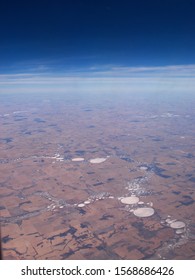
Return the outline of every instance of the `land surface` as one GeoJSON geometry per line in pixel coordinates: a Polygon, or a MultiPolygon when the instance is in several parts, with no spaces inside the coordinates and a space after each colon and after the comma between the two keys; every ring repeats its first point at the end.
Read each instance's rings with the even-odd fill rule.
{"type": "Polygon", "coordinates": [[[3,259],[195,259],[195,128],[195,96],[169,94],[153,95],[101,95],[91,93],[91,95],[33,95],[0,95],[0,216],[3,253],[3,259]],[[153,207],[154,215],[144,218],[136,217],[132,211],[141,207],[153,207]],[[139,198],[139,204],[126,205],[121,202],[121,198],[133,195],[139,198]],[[170,220],[182,221],[186,226],[179,231],[170,227],[170,220]],[[89,162],[95,158],[105,158],[105,162],[95,163],[89,162]],[[83,162],[71,160],[78,157],[84,158],[83,162]]]}

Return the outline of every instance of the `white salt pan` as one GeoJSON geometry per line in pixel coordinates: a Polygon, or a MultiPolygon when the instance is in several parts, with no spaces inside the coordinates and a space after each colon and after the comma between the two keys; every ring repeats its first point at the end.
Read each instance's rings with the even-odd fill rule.
{"type": "Polygon", "coordinates": [[[133,211],[135,212],[133,212],[135,216],[140,217],[148,217],[153,215],[154,213],[154,209],[152,208],[139,208],[135,210],[133,211]]]}
{"type": "Polygon", "coordinates": [[[185,227],[185,223],[184,223],[180,221],[177,221],[170,224],[170,226],[171,228],[176,229],[184,228],[185,227]]]}
{"type": "Polygon", "coordinates": [[[129,196],[131,197],[126,197],[121,199],[121,202],[125,204],[134,204],[138,203],[139,199],[140,198],[133,196],[129,196]]]}
{"type": "Polygon", "coordinates": [[[176,234],[180,234],[184,233],[184,229],[182,228],[183,229],[178,229],[176,230],[176,234]]]}
{"type": "Polygon", "coordinates": [[[72,161],[77,162],[84,161],[84,158],[77,157],[79,158],[73,158],[72,161]]]}
{"type": "Polygon", "coordinates": [[[90,201],[88,200],[83,203],[85,204],[90,204],[90,201]]]}
{"type": "Polygon", "coordinates": [[[142,170],[146,171],[148,168],[144,166],[142,166],[141,165],[140,170],[142,170]]]}
{"type": "Polygon", "coordinates": [[[77,205],[79,208],[80,206],[80,208],[85,206],[86,205],[82,203],[77,205]]]}
{"type": "Polygon", "coordinates": [[[89,160],[91,164],[92,163],[101,163],[105,161],[106,161],[107,158],[96,158],[89,160]]]}
{"type": "Polygon", "coordinates": [[[171,220],[169,217],[168,219],[164,220],[169,224],[176,222],[176,219],[171,220]]]}

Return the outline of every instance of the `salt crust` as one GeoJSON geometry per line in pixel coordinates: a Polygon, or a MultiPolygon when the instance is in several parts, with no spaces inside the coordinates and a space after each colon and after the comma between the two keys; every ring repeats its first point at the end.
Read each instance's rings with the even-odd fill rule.
{"type": "Polygon", "coordinates": [[[153,215],[154,214],[154,210],[153,208],[149,208],[145,207],[143,208],[138,208],[133,212],[135,216],[140,217],[148,217],[153,215]]]}
{"type": "Polygon", "coordinates": [[[131,197],[126,197],[121,199],[121,202],[124,204],[135,204],[139,202],[139,198],[134,196],[129,196],[131,197]]]}
{"type": "Polygon", "coordinates": [[[81,203],[81,204],[76,205],[81,208],[85,206],[85,204],[81,203]]]}
{"type": "Polygon", "coordinates": [[[169,224],[173,223],[177,221],[176,219],[171,219],[169,218],[164,221],[167,222],[169,224]]]}
{"type": "Polygon", "coordinates": [[[144,166],[142,166],[141,165],[140,170],[142,170],[146,171],[148,168],[144,166]]]}
{"type": "Polygon", "coordinates": [[[139,201],[138,203],[139,205],[143,205],[145,203],[143,201],[139,201]]]}
{"type": "Polygon", "coordinates": [[[84,202],[84,204],[88,204],[92,203],[88,200],[84,202]]]}
{"type": "Polygon", "coordinates": [[[176,230],[176,234],[183,234],[184,233],[184,229],[182,228],[183,229],[178,229],[176,230]]]}
{"type": "Polygon", "coordinates": [[[177,221],[170,224],[170,226],[171,228],[176,229],[180,229],[185,227],[185,223],[184,223],[180,221],[177,221]]]}
{"type": "Polygon", "coordinates": [[[71,160],[75,162],[84,161],[84,158],[81,158],[77,157],[79,158],[74,158],[71,160]]]}
{"type": "Polygon", "coordinates": [[[107,158],[96,158],[89,160],[91,164],[92,163],[101,163],[105,161],[106,161],[107,158]]]}

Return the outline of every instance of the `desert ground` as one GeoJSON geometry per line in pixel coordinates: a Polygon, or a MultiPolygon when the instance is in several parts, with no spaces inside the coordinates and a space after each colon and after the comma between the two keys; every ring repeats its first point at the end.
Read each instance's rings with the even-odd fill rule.
{"type": "Polygon", "coordinates": [[[6,95],[0,94],[0,207],[1,239],[4,259],[10,260],[43,259],[65,259],[69,260],[94,259],[195,259],[195,132],[194,128],[195,118],[195,101],[193,97],[162,96],[114,95],[103,94],[79,95],[33,95],[6,95]]]}

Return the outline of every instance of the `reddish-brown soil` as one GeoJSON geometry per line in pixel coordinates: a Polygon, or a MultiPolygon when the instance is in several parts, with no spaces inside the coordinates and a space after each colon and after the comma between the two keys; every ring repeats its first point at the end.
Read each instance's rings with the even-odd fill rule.
{"type": "Polygon", "coordinates": [[[20,96],[0,96],[0,185],[1,239],[4,259],[195,259],[195,143],[194,116],[195,99],[189,96],[184,98],[148,96],[134,97],[105,95],[101,96],[91,94],[91,96],[20,96]],[[155,213],[152,217],[141,218],[134,216],[133,209],[144,207],[154,207],[155,213]],[[135,194],[145,204],[125,206],[118,198],[135,194]],[[177,234],[165,220],[168,218],[184,222],[186,226],[182,234],[177,234]],[[88,160],[99,157],[107,158],[105,162],[93,164],[88,160]],[[82,162],[71,162],[76,156],[86,159],[82,162]],[[90,203],[81,208],[77,205],[89,199],[90,203]]]}

